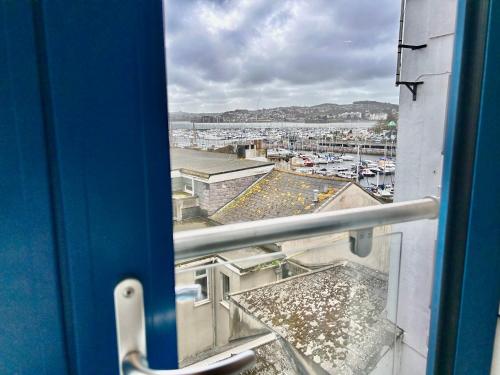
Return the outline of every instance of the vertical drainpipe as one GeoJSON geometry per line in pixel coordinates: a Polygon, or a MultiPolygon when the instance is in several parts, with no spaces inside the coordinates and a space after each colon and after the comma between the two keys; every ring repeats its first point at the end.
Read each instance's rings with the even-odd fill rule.
{"type": "Polygon", "coordinates": [[[404,20],[405,12],[406,0],[401,0],[401,9],[399,27],[398,50],[397,54],[396,77],[395,83],[397,87],[398,86],[400,81],[401,70],[402,58],[402,49],[401,45],[403,44],[403,40],[404,20]]]}
{"type": "MultiPolygon", "coordinates": [[[[213,348],[217,348],[217,317],[218,319],[217,308],[216,283],[216,276],[218,267],[212,267],[210,272],[211,284],[212,300],[212,316],[213,344],[213,348]]],[[[215,259],[214,262],[218,262],[215,259]]]]}

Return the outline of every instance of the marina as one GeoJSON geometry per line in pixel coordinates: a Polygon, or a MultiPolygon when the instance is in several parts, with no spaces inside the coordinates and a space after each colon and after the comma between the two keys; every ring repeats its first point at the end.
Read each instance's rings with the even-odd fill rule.
{"type": "Polygon", "coordinates": [[[343,179],[357,182],[361,186],[366,190],[381,199],[391,201],[393,197],[396,168],[396,158],[370,156],[358,154],[309,153],[305,151],[296,152],[283,149],[276,150],[272,149],[267,151],[269,155],[281,155],[278,157],[268,156],[269,160],[276,160],[276,167],[283,169],[288,169],[300,173],[324,176],[343,179]]]}
{"type": "Polygon", "coordinates": [[[395,146],[397,138],[396,130],[376,132],[374,122],[318,124],[294,123],[200,123],[173,122],[171,126],[171,143],[174,147],[229,152],[242,152],[243,157],[274,162],[278,168],[304,174],[308,174],[354,181],[381,200],[392,201],[394,190],[394,176],[396,172],[396,151],[395,146]]]}
{"type": "Polygon", "coordinates": [[[260,141],[263,149],[272,149],[281,148],[296,151],[301,150],[328,153],[357,153],[357,148],[360,147],[360,152],[365,155],[383,155],[396,156],[397,132],[395,128],[378,132],[375,122],[360,121],[356,122],[331,123],[323,124],[297,123],[286,122],[282,123],[203,123],[171,122],[171,144],[176,147],[194,147],[207,150],[220,148],[231,145],[260,141]]]}

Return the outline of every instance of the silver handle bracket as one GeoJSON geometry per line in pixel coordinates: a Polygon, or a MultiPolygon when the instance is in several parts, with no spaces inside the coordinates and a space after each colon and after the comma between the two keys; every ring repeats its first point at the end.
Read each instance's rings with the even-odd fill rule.
{"type": "Polygon", "coordinates": [[[129,278],[122,281],[115,287],[114,292],[115,315],[118,350],[118,358],[120,366],[120,375],[125,375],[122,364],[123,364],[127,355],[136,352],[147,358],[145,324],[144,301],[142,284],[136,279],[129,278]]]}
{"type": "Polygon", "coordinates": [[[142,285],[138,280],[129,278],[120,282],[114,289],[114,298],[118,354],[118,360],[120,375],[205,375],[228,374],[238,374],[242,371],[254,365],[256,359],[254,351],[248,350],[224,360],[203,366],[176,370],[153,370],[148,367],[147,359],[144,302],[144,297],[142,285]]]}

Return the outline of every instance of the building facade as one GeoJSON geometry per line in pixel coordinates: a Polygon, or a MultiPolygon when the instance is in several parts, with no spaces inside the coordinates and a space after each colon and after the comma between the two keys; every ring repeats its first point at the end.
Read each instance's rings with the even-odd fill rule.
{"type": "Polygon", "coordinates": [[[178,148],[172,148],[170,152],[171,158],[171,167],[172,189],[174,198],[173,205],[175,220],[183,220],[191,217],[211,215],[275,167],[273,163],[239,158],[235,154],[231,154],[178,148]],[[199,206],[199,212],[194,208],[199,206]]]}
{"type": "MultiPolygon", "coordinates": [[[[442,158],[447,106],[449,81],[451,72],[455,26],[456,0],[423,0],[419,1],[406,1],[406,8],[404,20],[404,43],[411,45],[428,45],[424,48],[413,50],[404,48],[400,81],[422,81],[417,90],[416,101],[408,89],[401,84],[400,88],[398,135],[397,149],[398,163],[395,186],[395,202],[406,201],[432,195],[439,195],[442,170],[442,158]]],[[[401,374],[425,374],[426,365],[435,246],[435,241],[437,234],[437,221],[419,221],[415,223],[396,225],[394,230],[403,232],[400,291],[397,324],[405,331],[401,362],[401,374]]]]}

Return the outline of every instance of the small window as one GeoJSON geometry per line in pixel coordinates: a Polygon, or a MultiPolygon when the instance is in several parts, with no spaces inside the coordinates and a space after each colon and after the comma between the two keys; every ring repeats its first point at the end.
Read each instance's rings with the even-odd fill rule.
{"type": "Polygon", "coordinates": [[[228,295],[230,292],[230,280],[228,276],[222,273],[221,272],[222,284],[222,299],[223,301],[227,301],[229,299],[228,295]]]}
{"type": "Polygon", "coordinates": [[[209,294],[208,290],[209,290],[207,269],[202,269],[204,270],[199,270],[195,271],[195,283],[200,285],[201,287],[201,293],[200,297],[195,299],[195,302],[200,302],[205,301],[209,299],[209,294]]]}
{"type": "Polygon", "coordinates": [[[193,195],[194,193],[194,180],[192,179],[190,180],[185,180],[184,185],[184,192],[188,193],[193,195]]]}

